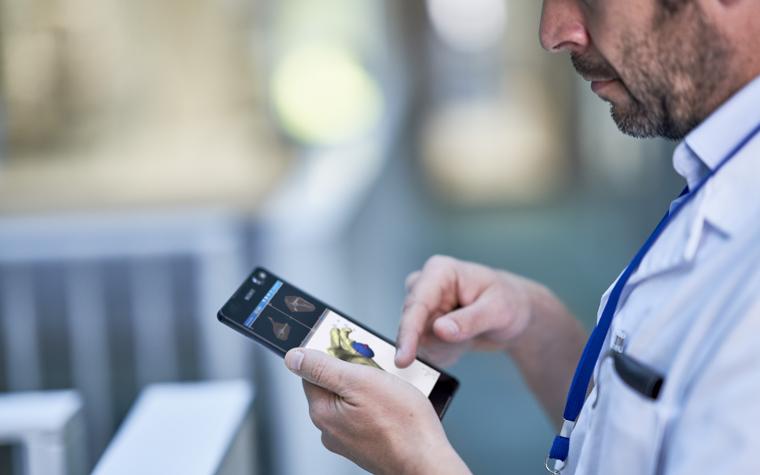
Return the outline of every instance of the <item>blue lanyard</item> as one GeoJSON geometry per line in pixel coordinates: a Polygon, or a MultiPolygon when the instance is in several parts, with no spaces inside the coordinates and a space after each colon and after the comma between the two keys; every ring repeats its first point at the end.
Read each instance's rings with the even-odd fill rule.
{"type": "Polygon", "coordinates": [[[555,437],[548,456],[546,466],[549,471],[556,473],[563,468],[568,455],[570,435],[583,406],[592,374],[616,311],[624,288],[630,278],[661,234],[690,200],[694,198],[702,187],[751,140],[760,132],[760,123],[750,133],[729,152],[727,156],[696,185],[693,190],[685,188],[681,194],[683,198],[670,212],[665,215],[623,272],[613,287],[598,323],[593,330],[585,346],[570,386],[563,415],[563,424],[560,433],[555,437]],[[549,469],[548,460],[555,460],[555,470],[549,469]]]}

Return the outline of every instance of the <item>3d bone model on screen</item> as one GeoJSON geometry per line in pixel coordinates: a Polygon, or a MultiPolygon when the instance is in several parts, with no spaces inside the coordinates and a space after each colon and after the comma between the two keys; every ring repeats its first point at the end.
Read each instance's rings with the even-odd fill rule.
{"type": "Polygon", "coordinates": [[[282,341],[286,341],[290,334],[291,329],[290,324],[276,321],[271,317],[268,318],[272,324],[272,331],[276,338],[282,341]]]}
{"type": "Polygon", "coordinates": [[[368,344],[357,342],[351,339],[349,335],[353,330],[349,327],[338,328],[336,327],[331,329],[330,334],[330,347],[326,348],[327,353],[344,361],[370,366],[383,370],[373,359],[375,353],[368,344]]]}

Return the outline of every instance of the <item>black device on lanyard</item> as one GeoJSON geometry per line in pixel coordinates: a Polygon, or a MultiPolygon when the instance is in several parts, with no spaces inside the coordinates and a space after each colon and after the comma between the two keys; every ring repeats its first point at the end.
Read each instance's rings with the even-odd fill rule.
{"type": "Polygon", "coordinates": [[[645,397],[654,400],[658,398],[661,389],[664,382],[664,376],[654,369],[640,362],[631,356],[623,352],[612,350],[609,354],[613,360],[615,370],[618,375],[629,387],[645,397]]]}

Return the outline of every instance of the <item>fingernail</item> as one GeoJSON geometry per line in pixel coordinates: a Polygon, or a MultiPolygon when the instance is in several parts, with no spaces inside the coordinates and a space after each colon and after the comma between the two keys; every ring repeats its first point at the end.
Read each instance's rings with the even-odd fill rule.
{"type": "Polygon", "coordinates": [[[395,358],[397,362],[402,359],[406,356],[406,351],[403,349],[399,348],[396,353],[396,354],[395,358]]]}
{"type": "Polygon", "coordinates": [[[440,328],[444,330],[447,333],[451,335],[455,335],[459,333],[460,329],[456,322],[450,319],[441,319],[438,324],[440,328]]]}
{"type": "Polygon", "coordinates": [[[286,354],[285,359],[285,364],[291,371],[296,372],[300,371],[302,362],[304,357],[303,351],[298,350],[291,350],[286,354]]]}

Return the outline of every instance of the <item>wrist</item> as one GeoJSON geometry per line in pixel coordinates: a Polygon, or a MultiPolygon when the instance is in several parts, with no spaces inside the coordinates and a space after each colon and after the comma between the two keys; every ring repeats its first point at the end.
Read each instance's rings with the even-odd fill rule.
{"type": "Polygon", "coordinates": [[[416,456],[413,458],[414,462],[408,465],[401,473],[413,475],[426,475],[430,474],[443,475],[470,475],[471,472],[461,458],[447,440],[445,440],[433,448],[422,448],[422,446],[418,446],[416,456]]]}
{"type": "Polygon", "coordinates": [[[529,322],[522,334],[509,346],[506,353],[518,366],[529,387],[541,403],[550,419],[558,424],[561,420],[564,404],[564,396],[572,378],[574,366],[580,357],[586,338],[586,333],[581,325],[562,303],[549,289],[539,284],[533,284],[529,292],[531,307],[529,322]]]}
{"type": "Polygon", "coordinates": [[[512,340],[508,342],[505,349],[508,355],[513,357],[525,351],[535,351],[537,339],[541,339],[547,328],[547,321],[556,318],[560,315],[566,315],[567,311],[564,306],[554,294],[546,287],[534,281],[525,280],[523,289],[526,305],[526,322],[522,331],[512,340]]]}

